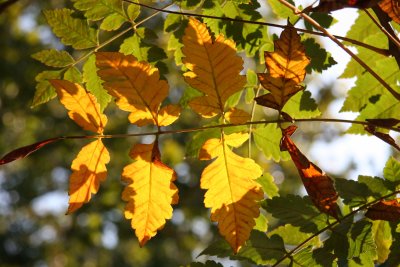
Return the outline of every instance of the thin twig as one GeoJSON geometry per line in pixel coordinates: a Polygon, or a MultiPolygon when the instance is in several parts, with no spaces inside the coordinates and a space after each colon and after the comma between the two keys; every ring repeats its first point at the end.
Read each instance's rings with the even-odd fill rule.
{"type": "Polygon", "coordinates": [[[368,10],[369,9],[364,9],[365,12],[379,29],[397,46],[400,50],[400,43],[398,39],[397,41],[397,38],[388,32],[388,30],[379,23],[375,18],[368,10]]]}
{"type": "Polygon", "coordinates": [[[331,34],[317,22],[309,16],[307,14],[303,13],[294,6],[285,0],[279,0],[279,2],[283,4],[289,8],[296,14],[303,17],[303,18],[315,27],[322,32],[340,47],[347,53],[356,61],[368,72],[377,80],[381,83],[381,85],[387,89],[396,99],[400,101],[400,93],[397,92],[383,79],[374,71],[363,61],[355,54],[348,48],[341,43],[336,37],[331,34]]]}
{"type": "MultiPolygon", "coordinates": [[[[159,8],[151,6],[141,3],[134,2],[130,0],[123,0],[123,1],[141,6],[147,8],[165,13],[195,17],[214,19],[221,20],[237,22],[258,25],[275,27],[284,29],[287,28],[287,25],[284,25],[259,21],[253,21],[235,18],[225,17],[221,17],[209,15],[199,14],[194,13],[177,11],[167,10],[163,10],[159,8]]],[[[385,56],[389,55],[387,49],[380,48],[349,38],[335,35],[336,38],[353,44],[359,46],[360,46],[385,56]]],[[[293,28],[300,32],[316,35],[324,37],[328,37],[322,32],[318,32],[310,30],[298,28],[293,28]]]]}
{"type": "Polygon", "coordinates": [[[392,196],[400,193],[400,189],[387,195],[381,197],[371,202],[365,204],[359,207],[348,214],[344,216],[339,220],[337,220],[334,222],[328,225],[312,235],[299,244],[294,248],[288,252],[271,267],[275,267],[279,264],[286,259],[290,257],[302,247],[314,238],[327,230],[331,229],[338,224],[348,218],[354,215],[360,211],[365,209],[383,200],[392,196]]]}

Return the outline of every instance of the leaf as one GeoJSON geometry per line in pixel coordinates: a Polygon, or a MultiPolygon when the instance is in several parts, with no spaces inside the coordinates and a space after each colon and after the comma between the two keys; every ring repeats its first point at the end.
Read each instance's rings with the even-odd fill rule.
{"type": "Polygon", "coordinates": [[[76,122],[80,126],[84,129],[90,131],[102,134],[105,126],[107,122],[107,117],[103,114],[101,114],[99,105],[97,102],[95,97],[89,93],[87,93],[83,87],[78,84],[74,83],[64,80],[50,80],[51,84],[55,87],[56,90],[61,103],[69,110],[68,114],[70,118],[76,122]]]}
{"type": "Polygon", "coordinates": [[[368,202],[368,197],[372,196],[373,192],[370,190],[366,184],[358,182],[351,180],[349,180],[337,178],[335,181],[336,189],[337,189],[340,196],[343,200],[344,203],[353,206],[359,206],[368,202]]]}
{"type": "MultiPolygon", "coordinates": [[[[286,246],[292,245],[294,246],[298,245],[313,235],[312,233],[305,233],[301,231],[299,227],[294,226],[290,224],[285,224],[287,225],[281,226],[271,231],[269,231],[268,236],[276,235],[280,236],[283,240],[286,246]]],[[[321,246],[321,242],[318,236],[315,236],[306,244],[311,245],[317,247],[321,246]]]]}
{"type": "MultiPolygon", "coordinates": [[[[103,85],[112,96],[116,97],[116,102],[120,109],[131,112],[128,118],[130,122],[140,126],[144,126],[148,124],[160,125],[159,118],[160,106],[162,102],[168,95],[168,83],[164,80],[160,80],[158,69],[145,62],[139,62],[133,55],[126,55],[116,52],[96,52],[96,64],[99,69],[98,74],[104,82],[103,85]]],[[[176,116],[176,110],[165,109],[163,112],[171,111],[171,116],[176,116]]]]}
{"type": "Polygon", "coordinates": [[[84,81],[89,92],[91,92],[96,98],[100,106],[100,111],[103,112],[105,108],[111,100],[112,97],[110,96],[104,88],[102,84],[102,80],[100,78],[97,73],[97,69],[95,61],[96,59],[95,55],[91,55],[87,60],[83,66],[83,81],[84,81]]]}
{"type": "Polygon", "coordinates": [[[400,203],[395,199],[393,200],[382,200],[368,208],[366,213],[365,216],[370,219],[375,220],[395,221],[399,221],[400,219],[400,203]]]}
{"type": "Polygon", "coordinates": [[[371,126],[369,125],[364,127],[366,131],[372,134],[391,146],[399,151],[400,151],[400,146],[396,144],[396,141],[388,134],[377,131],[375,126],[371,126]]]}
{"type": "Polygon", "coordinates": [[[290,138],[296,129],[296,126],[290,126],[282,132],[281,150],[287,150],[289,153],[300,175],[306,190],[311,200],[320,211],[332,216],[338,220],[338,214],[339,208],[336,203],[338,195],[334,187],[332,179],[304,156],[290,138]]]}
{"type": "Polygon", "coordinates": [[[237,55],[234,43],[229,40],[225,40],[222,35],[217,36],[214,43],[205,25],[192,18],[187,26],[183,40],[184,48],[183,46],[182,51],[185,56],[183,62],[188,70],[184,75],[185,80],[188,84],[204,93],[205,95],[194,99],[189,102],[190,107],[196,112],[205,117],[213,117],[224,112],[224,105],[228,98],[235,93],[241,90],[245,83],[246,78],[239,74],[243,67],[243,60],[237,55]]]}
{"type": "Polygon", "coordinates": [[[230,108],[224,115],[225,119],[229,122],[233,124],[242,124],[247,122],[251,119],[251,115],[245,111],[241,109],[235,108],[230,108]]]}
{"type": "Polygon", "coordinates": [[[290,23],[281,34],[280,38],[274,41],[275,48],[274,52],[265,52],[265,60],[268,73],[259,73],[258,78],[262,86],[271,93],[260,96],[255,99],[257,104],[269,107],[274,109],[281,110],[287,101],[296,93],[304,89],[304,87],[299,84],[304,80],[306,73],[305,69],[310,61],[305,54],[305,49],[300,41],[300,37],[290,23]]]}
{"type": "MultiPolygon", "coordinates": [[[[298,19],[298,18],[297,14],[294,14],[292,10],[277,0],[267,0],[267,1],[273,12],[278,18],[287,19],[290,23],[295,24],[298,19]]],[[[289,3],[294,4],[294,2],[290,0],[287,2],[291,2],[289,3]]]]}
{"type": "Polygon", "coordinates": [[[319,5],[316,7],[309,9],[313,12],[329,12],[348,7],[357,8],[362,9],[371,7],[376,5],[378,1],[377,0],[373,0],[353,1],[340,1],[324,0],[320,0],[319,5]]]}
{"type": "Polygon", "coordinates": [[[238,134],[224,135],[219,139],[210,139],[205,142],[200,152],[199,158],[202,160],[210,160],[216,158],[212,163],[205,168],[201,176],[200,187],[207,190],[204,202],[206,207],[211,209],[211,220],[218,222],[218,227],[221,234],[228,242],[236,254],[249,237],[251,230],[255,224],[254,219],[259,216],[259,205],[257,202],[262,199],[263,195],[261,188],[255,181],[262,173],[262,169],[252,159],[239,157],[229,149],[228,144],[235,147],[239,146],[248,139],[248,134],[238,134]]]}
{"type": "Polygon", "coordinates": [[[128,183],[122,193],[122,199],[127,202],[125,209],[125,218],[131,220],[131,225],[135,232],[141,246],[142,246],[151,238],[156,235],[157,231],[163,228],[167,219],[172,217],[172,205],[178,203],[178,188],[172,183],[176,178],[176,173],[161,161],[157,142],[150,144],[138,144],[134,145],[130,152],[130,157],[136,161],[128,165],[123,169],[122,180],[128,183]]]}
{"type": "Polygon", "coordinates": [[[52,138],[48,139],[29,145],[16,149],[10,152],[3,156],[0,160],[0,165],[6,164],[10,162],[14,161],[18,159],[24,158],[28,156],[32,153],[38,150],[44,146],[46,145],[62,139],[63,138],[57,137],[56,138],[52,138]]]}
{"type": "Polygon", "coordinates": [[[69,205],[67,215],[77,210],[85,203],[89,202],[92,194],[96,194],[99,189],[100,183],[106,179],[107,173],[106,165],[110,160],[110,155],[100,138],[90,143],[82,148],[77,156],[72,162],[71,169],[73,172],[70,177],[69,197],[69,205]]]}
{"type": "Polygon", "coordinates": [[[61,38],[61,41],[66,45],[70,45],[76,49],[84,49],[94,47],[98,45],[97,31],[94,29],[89,27],[87,21],[75,18],[73,18],[73,11],[69,9],[63,8],[64,9],[47,10],[43,11],[48,23],[57,37],[61,38]]]}
{"type": "Polygon", "coordinates": [[[194,158],[198,158],[201,148],[206,141],[212,138],[216,138],[220,137],[221,133],[220,129],[216,128],[214,129],[209,129],[204,131],[200,131],[191,136],[188,141],[185,150],[188,157],[194,158]]]}
{"type": "Polygon", "coordinates": [[[390,184],[389,184],[384,180],[378,177],[362,176],[361,174],[358,178],[358,182],[367,185],[367,186],[369,190],[368,191],[372,193],[375,198],[378,198],[386,195],[392,192],[390,189],[390,184]]]}
{"type": "Polygon", "coordinates": [[[281,152],[279,147],[281,138],[282,137],[282,133],[276,124],[268,124],[266,125],[260,125],[256,127],[253,131],[254,141],[258,149],[261,150],[267,159],[272,159],[277,162],[290,159],[290,155],[285,151],[281,152]]]}
{"type": "Polygon", "coordinates": [[[265,233],[268,229],[268,220],[265,215],[264,216],[261,212],[259,216],[255,221],[256,223],[252,230],[255,230],[260,231],[265,233]]]}
{"type": "Polygon", "coordinates": [[[290,115],[294,119],[299,119],[312,118],[317,117],[321,115],[321,113],[315,101],[311,96],[311,93],[308,91],[300,91],[290,98],[285,105],[281,111],[290,115]]]}
{"type": "Polygon", "coordinates": [[[334,65],[338,63],[333,59],[333,58],[330,53],[325,50],[326,49],[321,48],[320,44],[317,43],[314,38],[308,38],[302,41],[305,48],[305,52],[306,54],[310,59],[310,63],[306,68],[307,73],[311,73],[312,70],[316,72],[320,73],[324,70],[325,70],[334,65]]]}
{"type": "Polygon", "coordinates": [[[208,260],[204,263],[198,262],[193,262],[186,266],[187,267],[222,267],[224,266],[219,263],[215,262],[215,261],[208,260]]]}
{"type": "Polygon", "coordinates": [[[312,250],[311,246],[306,248],[304,249],[295,254],[294,255],[292,259],[293,266],[302,266],[325,267],[330,267],[337,266],[337,262],[335,262],[336,257],[325,249],[324,248],[320,248],[312,250]]]}
{"type": "Polygon", "coordinates": [[[50,84],[49,80],[52,79],[59,79],[61,78],[62,72],[57,70],[58,71],[44,71],[38,74],[34,79],[38,82],[36,86],[36,90],[32,101],[31,108],[33,108],[41,104],[42,104],[46,103],[52,99],[57,96],[54,87],[50,84]]]}
{"type": "Polygon", "coordinates": [[[279,189],[275,183],[274,184],[274,180],[273,176],[268,173],[264,173],[263,175],[256,180],[261,186],[264,192],[267,196],[269,198],[276,197],[274,196],[279,196],[279,192],[278,194],[279,189]]]}
{"type": "Polygon", "coordinates": [[[70,67],[64,72],[63,79],[69,81],[73,83],[77,83],[81,84],[82,82],[82,75],[78,68],[74,67],[70,67]]]}
{"type": "Polygon", "coordinates": [[[393,157],[391,157],[386,163],[386,164],[383,171],[384,177],[386,180],[399,184],[400,182],[400,163],[398,160],[393,157]]]}
{"type": "Polygon", "coordinates": [[[392,244],[392,238],[391,229],[389,223],[385,221],[377,220],[378,221],[373,221],[372,226],[372,233],[375,244],[377,248],[377,250],[378,260],[377,258],[378,263],[384,263],[388,257],[390,252],[390,248],[392,244]]]}
{"type": "Polygon", "coordinates": [[[292,195],[288,195],[284,196],[274,197],[271,199],[267,199],[262,203],[262,207],[268,212],[275,218],[279,219],[282,223],[287,224],[285,223],[291,224],[294,226],[298,226],[302,232],[313,233],[324,228],[327,224],[326,216],[322,214],[314,207],[312,203],[308,197],[303,197],[292,195]]]}
{"type": "Polygon", "coordinates": [[[65,67],[73,63],[74,63],[74,59],[72,57],[68,52],[64,51],[59,51],[54,49],[50,49],[48,50],[43,50],[32,55],[32,59],[33,58],[39,61],[48,66],[53,67],[65,67]]]}
{"type": "Polygon", "coordinates": [[[379,2],[379,7],[386,13],[387,13],[390,18],[397,23],[400,24],[400,7],[399,3],[394,0],[383,0],[379,2]]]}

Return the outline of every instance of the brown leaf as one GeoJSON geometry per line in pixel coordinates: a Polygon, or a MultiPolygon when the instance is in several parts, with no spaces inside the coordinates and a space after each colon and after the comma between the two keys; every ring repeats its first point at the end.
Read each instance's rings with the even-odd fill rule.
{"type": "Polygon", "coordinates": [[[320,0],[319,4],[317,7],[306,9],[307,11],[309,10],[312,12],[329,12],[340,9],[349,7],[352,8],[357,8],[362,9],[372,7],[376,5],[380,0],[320,0]]]}
{"type": "Polygon", "coordinates": [[[375,220],[396,221],[400,220],[400,203],[396,199],[394,200],[382,200],[368,208],[368,209],[365,215],[368,218],[375,220]]]}
{"type": "Polygon", "coordinates": [[[19,148],[10,152],[0,159],[0,165],[6,164],[21,158],[24,158],[46,145],[52,143],[61,139],[63,139],[59,137],[48,139],[47,139],[30,145],[19,148]]]}
{"type": "Polygon", "coordinates": [[[339,209],[336,202],[338,198],[338,195],[334,187],[333,182],[330,177],[323,172],[318,166],[308,160],[301,152],[290,138],[297,128],[296,126],[292,125],[282,131],[281,150],[285,150],[288,151],[297,168],[308,195],[314,204],[320,211],[332,216],[338,220],[338,213],[339,209]]]}
{"type": "Polygon", "coordinates": [[[386,13],[387,13],[390,18],[397,23],[399,23],[400,25],[400,1],[398,0],[383,0],[379,3],[379,7],[386,13]]]}
{"type": "Polygon", "coordinates": [[[287,28],[282,33],[279,39],[274,42],[274,52],[265,52],[265,60],[268,73],[258,73],[259,80],[262,86],[270,92],[270,93],[255,98],[256,102],[261,105],[275,109],[281,110],[287,101],[296,93],[304,89],[304,87],[299,84],[304,80],[306,73],[305,67],[309,64],[310,60],[305,54],[305,49],[300,40],[300,37],[290,23],[287,28]]]}
{"type": "Polygon", "coordinates": [[[399,124],[400,124],[400,120],[392,118],[388,118],[386,119],[366,119],[366,121],[367,121],[375,126],[382,127],[393,127],[399,124]]]}

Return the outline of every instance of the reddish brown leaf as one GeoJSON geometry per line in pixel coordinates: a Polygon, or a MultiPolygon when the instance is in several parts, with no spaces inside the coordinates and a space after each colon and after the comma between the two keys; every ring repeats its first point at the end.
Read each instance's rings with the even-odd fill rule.
{"type": "Polygon", "coordinates": [[[368,209],[365,215],[368,218],[375,220],[396,221],[400,220],[400,203],[396,199],[394,200],[383,200],[373,205],[369,208],[368,209]]]}
{"type": "Polygon", "coordinates": [[[366,119],[367,121],[375,126],[382,127],[393,127],[399,124],[400,124],[400,120],[392,118],[387,118],[389,119],[366,119]]]}
{"type": "Polygon", "coordinates": [[[348,7],[362,9],[372,7],[376,5],[380,0],[320,0],[319,5],[313,8],[309,8],[305,9],[308,11],[309,10],[313,12],[330,12],[336,10],[337,10],[348,7]]]}
{"type": "Polygon", "coordinates": [[[334,187],[333,182],[330,177],[320,170],[318,166],[309,161],[301,152],[290,138],[297,128],[297,127],[293,125],[282,131],[281,150],[288,151],[300,175],[306,190],[310,198],[314,204],[320,211],[332,216],[338,220],[338,213],[339,209],[336,202],[338,198],[338,195],[334,187]]]}
{"type": "Polygon", "coordinates": [[[367,126],[365,127],[366,131],[367,131],[385,142],[392,146],[399,151],[400,151],[400,147],[396,144],[395,140],[388,134],[377,131],[376,132],[376,127],[372,126],[367,126]]]}
{"type": "Polygon", "coordinates": [[[4,156],[4,157],[0,159],[0,165],[6,164],[21,158],[24,158],[46,145],[62,139],[62,138],[58,137],[57,138],[53,138],[44,140],[27,146],[22,147],[12,151],[4,156]]]}
{"type": "Polygon", "coordinates": [[[400,24],[400,4],[399,0],[383,0],[379,3],[379,7],[386,13],[387,13],[390,18],[394,21],[400,24]]]}

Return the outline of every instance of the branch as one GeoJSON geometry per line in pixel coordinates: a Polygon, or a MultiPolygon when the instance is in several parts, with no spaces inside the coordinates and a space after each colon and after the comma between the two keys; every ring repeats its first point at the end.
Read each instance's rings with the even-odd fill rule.
{"type": "Polygon", "coordinates": [[[367,71],[376,79],[380,82],[382,86],[386,88],[396,99],[400,101],[400,93],[397,92],[383,79],[374,71],[363,61],[355,54],[349,49],[340,42],[336,37],[331,34],[317,22],[309,16],[307,14],[303,13],[294,6],[285,0],[279,0],[279,2],[283,4],[289,8],[294,12],[294,14],[300,15],[302,17],[311,24],[322,32],[340,47],[347,53],[356,61],[367,71]]]}
{"type": "Polygon", "coordinates": [[[290,257],[302,247],[315,237],[321,234],[327,230],[329,230],[346,219],[354,215],[358,212],[367,208],[387,198],[400,193],[400,189],[391,193],[381,197],[371,202],[365,204],[359,207],[348,214],[342,217],[341,220],[337,220],[334,222],[328,225],[312,235],[299,244],[294,248],[288,252],[271,267],[279,266],[277,265],[281,263],[281,262],[290,257]]]}
{"type": "MultiPolygon", "coordinates": [[[[257,21],[253,21],[227,17],[221,17],[209,15],[199,14],[194,13],[166,10],[159,8],[140,3],[134,2],[130,0],[124,0],[122,1],[130,3],[144,7],[150,9],[159,11],[165,13],[195,17],[214,19],[228,21],[253,24],[258,25],[275,27],[285,29],[288,25],[284,25],[272,23],[257,21]]],[[[389,55],[389,50],[380,48],[349,38],[340,36],[333,35],[338,39],[351,43],[355,45],[360,46],[375,52],[382,55],[387,56],[389,55]]],[[[319,32],[298,28],[293,28],[300,32],[316,35],[324,37],[328,37],[323,32],[319,32]]]]}

